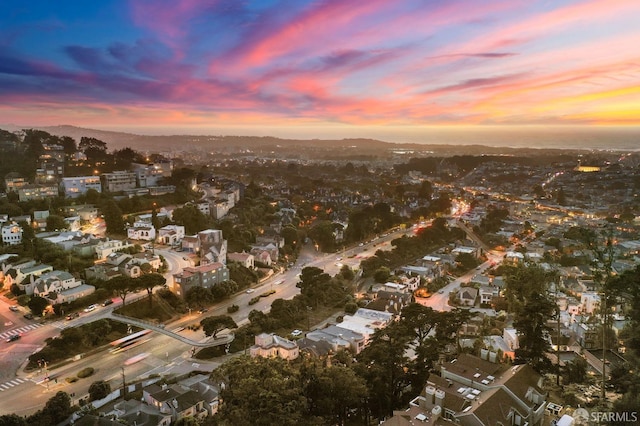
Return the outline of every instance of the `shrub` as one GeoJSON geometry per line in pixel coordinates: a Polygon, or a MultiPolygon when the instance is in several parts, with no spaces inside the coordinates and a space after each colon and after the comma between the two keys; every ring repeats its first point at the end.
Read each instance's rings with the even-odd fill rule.
{"type": "Polygon", "coordinates": [[[88,367],[79,371],[77,375],[78,378],[85,378],[90,376],[93,375],[94,371],[94,369],[90,367],[88,367]]]}
{"type": "Polygon", "coordinates": [[[260,296],[256,296],[256,297],[251,298],[248,304],[251,305],[255,304],[256,303],[260,300],[260,296]]]}
{"type": "Polygon", "coordinates": [[[233,313],[238,311],[239,310],[239,306],[234,304],[235,305],[232,305],[227,308],[227,312],[229,313],[233,313]]]}
{"type": "Polygon", "coordinates": [[[76,377],[68,377],[64,380],[68,383],[74,383],[78,381],[79,379],[76,377]]]}

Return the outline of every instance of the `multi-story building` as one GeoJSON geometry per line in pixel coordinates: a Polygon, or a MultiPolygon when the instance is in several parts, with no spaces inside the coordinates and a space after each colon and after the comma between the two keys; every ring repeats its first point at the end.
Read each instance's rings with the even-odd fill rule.
{"type": "Polygon", "coordinates": [[[23,202],[24,201],[37,200],[56,197],[58,196],[58,184],[32,184],[21,186],[18,190],[19,201],[23,202]]]}
{"type": "Polygon", "coordinates": [[[115,171],[111,173],[105,173],[101,175],[104,190],[111,192],[117,192],[136,188],[136,173],[127,171],[115,171]]]}
{"type": "Polygon", "coordinates": [[[193,267],[184,268],[180,273],[174,275],[174,292],[183,298],[190,288],[197,287],[210,288],[220,283],[229,279],[229,271],[227,267],[221,263],[210,263],[210,264],[193,267]]]}
{"type": "Polygon", "coordinates": [[[62,178],[61,185],[65,194],[65,197],[76,198],[85,193],[90,189],[93,189],[98,192],[102,192],[102,185],[99,176],[82,176],[78,177],[68,177],[62,178]]]}
{"type": "Polygon", "coordinates": [[[23,230],[21,226],[14,222],[1,226],[2,243],[5,245],[16,245],[21,243],[22,241],[23,230]]]}
{"type": "Polygon", "coordinates": [[[22,187],[28,184],[27,180],[16,172],[10,172],[4,177],[5,183],[6,192],[13,191],[17,192],[18,188],[22,187]]]}
{"type": "Polygon", "coordinates": [[[155,240],[156,234],[155,228],[151,225],[145,222],[135,222],[133,226],[127,229],[127,234],[128,238],[135,240],[140,240],[151,241],[155,240]]]}

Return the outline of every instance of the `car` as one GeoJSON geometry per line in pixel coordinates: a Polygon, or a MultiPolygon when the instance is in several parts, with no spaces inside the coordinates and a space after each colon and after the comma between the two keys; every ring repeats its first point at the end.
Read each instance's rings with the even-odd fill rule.
{"type": "Polygon", "coordinates": [[[14,312],[17,312],[19,309],[17,305],[13,305],[9,307],[10,310],[14,312]]]}
{"type": "Polygon", "coordinates": [[[301,330],[297,329],[296,329],[291,332],[291,336],[296,337],[302,335],[303,332],[301,330]]]}
{"type": "Polygon", "coordinates": [[[437,294],[438,293],[439,294],[443,294],[444,292],[444,290],[438,290],[437,294]]]}
{"type": "Polygon", "coordinates": [[[89,305],[86,309],[85,307],[84,312],[90,312],[96,309],[97,307],[97,305],[93,304],[91,305],[89,305]]]}
{"type": "Polygon", "coordinates": [[[183,256],[183,260],[188,261],[189,261],[189,258],[185,256],[183,256]]]}
{"type": "Polygon", "coordinates": [[[251,289],[246,290],[246,293],[249,294],[254,292],[256,290],[249,288],[251,289]]]}
{"type": "Polygon", "coordinates": [[[35,318],[34,317],[32,313],[27,313],[22,316],[25,318],[30,320],[35,318]]]}
{"type": "Polygon", "coordinates": [[[21,335],[19,334],[16,334],[9,336],[6,341],[7,343],[15,341],[21,338],[21,335]]]}
{"type": "Polygon", "coordinates": [[[364,243],[358,243],[360,244],[357,246],[362,247],[364,246],[364,243]]]}
{"type": "Polygon", "coordinates": [[[109,299],[105,300],[102,304],[102,306],[107,306],[114,303],[112,299],[109,299]]]}
{"type": "Polygon", "coordinates": [[[201,308],[197,311],[200,313],[204,313],[208,311],[208,308],[204,307],[202,308],[201,308]]]}
{"type": "Polygon", "coordinates": [[[71,320],[75,318],[79,317],[79,313],[77,312],[72,312],[66,316],[66,320],[71,320]]]}

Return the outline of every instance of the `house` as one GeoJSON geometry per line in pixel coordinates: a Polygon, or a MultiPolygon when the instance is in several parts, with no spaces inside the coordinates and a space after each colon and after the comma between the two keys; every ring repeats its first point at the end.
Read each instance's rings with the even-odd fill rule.
{"type": "Polygon", "coordinates": [[[478,247],[459,246],[459,247],[454,248],[451,252],[452,255],[456,256],[462,254],[466,254],[471,255],[474,257],[478,259],[480,258],[482,254],[482,250],[478,247]]]}
{"type": "Polygon", "coordinates": [[[108,239],[104,241],[97,244],[95,248],[96,255],[98,259],[105,259],[112,253],[126,249],[135,246],[129,242],[118,240],[110,240],[108,239]]]}
{"type": "Polygon", "coordinates": [[[241,252],[243,253],[227,253],[227,260],[230,261],[239,263],[245,267],[251,269],[255,269],[254,261],[255,257],[249,253],[241,252]]]}
{"type": "Polygon", "coordinates": [[[499,295],[498,289],[496,287],[488,285],[481,285],[478,290],[478,294],[480,299],[480,305],[490,305],[493,298],[499,295]]]}
{"type": "Polygon", "coordinates": [[[463,306],[474,306],[478,295],[478,289],[471,287],[461,287],[458,291],[457,296],[459,303],[463,306]]]}
{"type": "Polygon", "coordinates": [[[158,230],[158,242],[161,244],[169,245],[173,246],[179,244],[185,236],[185,227],[178,225],[166,225],[158,230]]]}
{"type": "Polygon", "coordinates": [[[192,236],[184,236],[181,242],[181,246],[182,250],[191,253],[200,253],[200,241],[196,235],[192,236]]]}
{"type": "Polygon", "coordinates": [[[8,268],[5,274],[5,278],[4,282],[5,286],[10,287],[15,284],[22,291],[29,295],[33,294],[34,283],[36,278],[47,272],[53,271],[53,267],[45,264],[38,264],[34,261],[31,261],[8,268]]]}
{"type": "Polygon", "coordinates": [[[153,407],[158,410],[161,415],[171,415],[172,423],[187,417],[193,417],[197,419],[201,419],[207,416],[208,412],[205,407],[206,403],[203,394],[197,390],[187,389],[180,385],[176,385],[169,387],[165,385],[161,386],[154,384],[143,388],[143,400],[148,406],[153,407]]]}
{"type": "Polygon", "coordinates": [[[3,245],[16,245],[22,243],[23,230],[21,226],[15,222],[10,222],[12,223],[1,225],[1,231],[2,241],[3,245]]]}
{"type": "Polygon", "coordinates": [[[145,222],[135,222],[132,227],[127,228],[127,236],[129,239],[138,240],[151,241],[155,240],[156,234],[155,228],[151,225],[145,222]]]}
{"type": "Polygon", "coordinates": [[[255,261],[259,262],[260,263],[269,267],[273,264],[273,261],[269,252],[258,249],[252,249],[251,252],[254,256],[255,261]]]}
{"type": "MultiPolygon", "coordinates": [[[[93,278],[106,281],[117,276],[127,276],[131,278],[138,278],[142,273],[141,265],[147,263],[146,259],[136,258],[124,253],[114,252],[109,254],[104,262],[97,263],[93,266],[85,269],[85,274],[87,278],[93,278]]],[[[157,265],[157,261],[153,262],[157,265]]]]}
{"type": "Polygon", "coordinates": [[[410,401],[410,410],[412,418],[419,421],[415,423],[401,423],[397,417],[404,415],[399,412],[394,412],[394,417],[382,423],[384,425],[407,424],[456,424],[464,426],[527,425],[542,425],[546,403],[546,394],[542,389],[542,377],[527,365],[511,366],[493,363],[471,355],[463,354],[456,359],[441,366],[441,376],[431,375],[422,394],[410,401]]]}
{"type": "Polygon", "coordinates": [[[515,265],[521,263],[525,260],[525,256],[523,253],[512,251],[510,251],[505,254],[504,258],[503,263],[507,265],[515,265]]]}
{"type": "Polygon", "coordinates": [[[69,302],[93,293],[96,290],[94,286],[85,284],[81,281],[76,279],[72,275],[65,271],[52,271],[42,275],[34,281],[33,290],[33,294],[47,299],[52,305],[69,302]]]}
{"type": "Polygon", "coordinates": [[[334,353],[340,350],[350,350],[352,353],[357,354],[361,352],[365,345],[365,337],[361,334],[335,325],[331,325],[323,329],[308,332],[305,338],[312,341],[324,341],[330,344],[334,353]]]}
{"type": "Polygon", "coordinates": [[[287,360],[293,360],[299,357],[299,349],[295,341],[294,342],[274,334],[261,333],[255,337],[255,344],[250,349],[250,353],[251,357],[278,357],[287,360]]]}
{"type": "MultiPolygon", "coordinates": [[[[119,420],[117,424],[121,424],[121,422],[127,422],[124,424],[134,424],[138,426],[169,426],[172,422],[172,415],[169,413],[161,413],[159,409],[155,407],[140,401],[133,399],[117,402],[114,406],[113,415],[119,420]]],[[[85,417],[74,423],[79,424],[85,417]]],[[[100,419],[104,419],[102,416],[100,419]]]]}
{"type": "Polygon", "coordinates": [[[198,233],[197,236],[200,242],[201,262],[202,264],[211,263],[219,263],[226,264],[227,260],[227,240],[224,239],[221,230],[208,229],[198,233]]]}
{"type": "Polygon", "coordinates": [[[214,415],[218,410],[220,402],[219,396],[220,390],[218,386],[211,381],[208,375],[198,374],[199,375],[192,376],[178,382],[179,386],[186,390],[192,390],[200,394],[204,403],[203,407],[209,415],[214,415]]]}

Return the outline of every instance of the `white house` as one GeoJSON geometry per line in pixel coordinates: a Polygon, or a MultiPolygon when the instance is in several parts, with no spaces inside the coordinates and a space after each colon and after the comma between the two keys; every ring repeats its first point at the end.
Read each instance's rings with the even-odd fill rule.
{"type": "Polygon", "coordinates": [[[178,225],[167,225],[159,229],[158,234],[158,241],[160,244],[171,245],[175,245],[180,243],[185,236],[185,227],[178,225]]]}
{"type": "Polygon", "coordinates": [[[7,225],[3,225],[1,229],[2,241],[4,245],[14,245],[21,244],[22,240],[23,230],[21,226],[14,222],[7,225]]]}
{"type": "Polygon", "coordinates": [[[135,240],[141,240],[150,241],[155,240],[156,232],[154,227],[145,222],[135,222],[133,226],[127,229],[127,234],[128,238],[135,240]]]}

